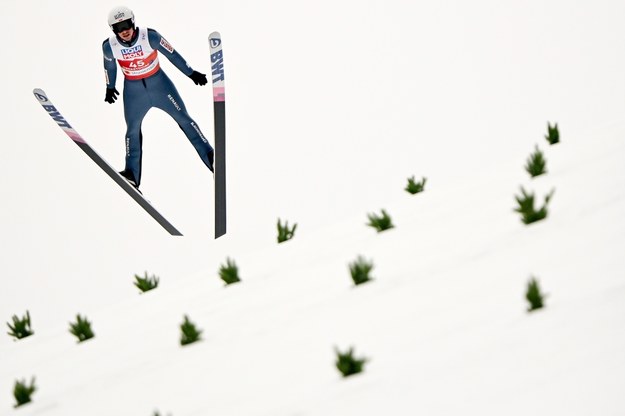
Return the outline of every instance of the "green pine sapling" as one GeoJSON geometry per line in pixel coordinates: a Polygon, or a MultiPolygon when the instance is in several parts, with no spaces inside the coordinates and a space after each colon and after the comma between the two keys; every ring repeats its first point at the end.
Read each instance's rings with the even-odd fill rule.
{"type": "Polygon", "coordinates": [[[221,265],[219,271],[220,278],[228,285],[235,283],[240,282],[240,279],[238,273],[238,267],[233,259],[227,258],[226,265],[221,265]]]}
{"type": "Polygon", "coordinates": [[[35,380],[34,376],[31,380],[30,385],[27,385],[25,380],[21,381],[16,381],[14,386],[14,390],[13,392],[16,403],[14,407],[18,407],[27,403],[31,402],[31,396],[36,391],[35,380]]]}
{"type": "Polygon", "coordinates": [[[194,323],[189,320],[188,316],[184,315],[184,322],[180,326],[181,331],[181,335],[180,344],[183,346],[196,342],[200,340],[202,331],[197,328],[194,323]]]}
{"type": "Polygon", "coordinates": [[[530,155],[527,160],[525,168],[532,178],[546,173],[546,161],[543,154],[537,146],[536,147],[535,152],[530,155]]]}
{"type": "Polygon", "coordinates": [[[559,132],[557,123],[555,123],[553,127],[549,122],[548,125],[548,133],[545,137],[545,139],[550,143],[548,144],[553,145],[560,142],[560,134],[559,132]]]}
{"type": "Polygon", "coordinates": [[[337,368],[341,373],[343,377],[347,377],[362,372],[364,368],[364,364],[369,360],[365,358],[358,358],[354,357],[353,352],[353,346],[346,352],[342,353],[335,346],[335,350],[337,358],[335,364],[337,368]]]}
{"type": "Polygon", "coordinates": [[[281,243],[289,240],[293,238],[297,225],[297,223],[295,224],[290,228],[289,229],[288,221],[285,221],[285,223],[283,226],[280,219],[278,219],[277,227],[278,231],[278,238],[277,236],[278,243],[281,243]]]}
{"type": "Polygon", "coordinates": [[[541,291],[537,280],[533,276],[528,283],[525,297],[529,303],[528,312],[532,312],[533,311],[544,307],[544,301],[545,295],[541,293],[541,291]]]}
{"type": "Polygon", "coordinates": [[[368,261],[362,256],[358,256],[356,260],[349,264],[350,273],[355,285],[359,285],[373,280],[370,274],[374,266],[372,261],[368,261]]]}
{"type": "Polygon", "coordinates": [[[144,277],[134,274],[135,280],[134,285],[141,290],[141,294],[142,293],[149,291],[158,287],[159,282],[159,278],[154,275],[149,276],[146,270],[144,277]]]}
{"type": "Polygon", "coordinates": [[[88,321],[86,317],[81,317],[78,313],[76,323],[70,323],[70,333],[71,333],[78,338],[78,342],[83,342],[94,337],[95,336],[93,332],[91,327],[91,323],[88,321]]]}
{"type": "Polygon", "coordinates": [[[422,182],[416,182],[414,176],[408,178],[408,183],[406,187],[404,188],[408,193],[413,194],[413,195],[424,191],[424,187],[427,179],[424,176],[421,181],[422,182]]]}
{"type": "Polygon", "coordinates": [[[394,226],[390,217],[386,211],[383,208],[381,211],[381,215],[377,215],[373,213],[368,214],[369,223],[367,225],[375,229],[380,232],[390,229],[395,227],[394,226]]]}
{"type": "Polygon", "coordinates": [[[12,317],[13,325],[7,323],[8,328],[9,326],[10,332],[7,333],[16,339],[21,339],[29,336],[34,334],[31,325],[31,319],[28,310],[25,316],[21,318],[15,315],[12,317]]]}
{"type": "Polygon", "coordinates": [[[530,224],[534,222],[542,220],[547,217],[548,212],[547,207],[555,191],[554,189],[546,196],[544,205],[537,211],[534,207],[534,194],[528,194],[522,186],[521,189],[521,196],[516,195],[515,198],[519,206],[514,210],[521,214],[521,219],[524,224],[530,224]]]}

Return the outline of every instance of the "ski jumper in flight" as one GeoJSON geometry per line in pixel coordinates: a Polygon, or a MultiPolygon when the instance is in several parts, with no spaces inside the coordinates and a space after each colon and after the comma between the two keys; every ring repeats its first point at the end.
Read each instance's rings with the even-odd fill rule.
{"type": "Polygon", "coordinates": [[[207,82],[206,75],[193,70],[179,53],[156,30],[136,27],[133,11],[125,7],[119,7],[112,10],[108,17],[108,23],[115,34],[102,43],[106,81],[106,92],[105,101],[111,104],[115,102],[119,93],[115,88],[118,63],[124,76],[123,98],[125,119],[127,127],[125,139],[126,152],[125,159],[125,169],[119,173],[138,189],[141,181],[142,141],[141,123],[147,112],[153,107],[159,108],[167,113],[175,120],[194,147],[206,166],[213,172],[214,150],[196,123],[189,115],[183,101],[172,82],[159,65],[158,53],[163,54],[183,73],[192,79],[196,85],[204,86],[207,82]]]}

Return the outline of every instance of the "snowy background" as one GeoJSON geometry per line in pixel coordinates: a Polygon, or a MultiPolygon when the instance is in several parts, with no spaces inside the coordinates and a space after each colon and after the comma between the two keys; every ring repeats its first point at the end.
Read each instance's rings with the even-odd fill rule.
{"type": "MultiPolygon", "coordinates": [[[[354,1],[233,0],[203,3],[183,0],[167,7],[143,0],[126,4],[135,11],[138,25],[158,29],[197,71],[209,73],[208,34],[219,29],[224,41],[227,100],[229,229],[225,237],[213,240],[212,179],[177,125],[165,113],[153,109],[144,120],[143,192],[185,236],[172,238],[79,150],[48,117],[30,92],[36,87],[44,89],[72,126],[116,168],[123,168],[123,103],[105,104],[101,44],[110,33],[105,19],[114,2],[40,1],[3,3],[4,58],[0,164],[2,240],[0,286],[0,325],[30,310],[35,336],[19,341],[0,335],[0,415],[172,415],[529,415],[625,415],[625,114],[625,3],[614,1],[354,1]],[[521,184],[541,198],[555,188],[547,220],[524,227],[514,209],[521,184]],[[361,375],[343,379],[334,366],[334,348],[350,348],[370,360],[361,375]],[[354,288],[347,267],[359,254],[374,261],[374,282],[354,288]],[[528,315],[524,294],[529,277],[535,276],[548,296],[545,309],[528,315]],[[31,404],[14,410],[13,382],[35,376],[38,389],[31,404]],[[78,312],[92,320],[96,338],[79,345],[67,328],[78,312]],[[186,313],[203,331],[203,342],[181,348],[178,327],[186,313]],[[537,144],[546,155],[548,175],[532,180],[522,167],[537,144]],[[242,283],[225,288],[217,271],[228,255],[239,264],[242,283]],[[367,213],[388,210],[397,228],[380,234],[366,226],[367,213]],[[158,289],[140,296],[132,278],[147,271],[162,278],[158,289]],[[275,242],[277,218],[298,224],[295,239],[280,246],[275,242]],[[427,177],[426,191],[413,197],[402,189],[410,176],[427,177]],[[548,122],[558,122],[563,142],[550,147],[544,139],[548,122]]],[[[162,64],[205,134],[212,136],[212,105],[210,87],[197,87],[163,58],[162,64]]]]}

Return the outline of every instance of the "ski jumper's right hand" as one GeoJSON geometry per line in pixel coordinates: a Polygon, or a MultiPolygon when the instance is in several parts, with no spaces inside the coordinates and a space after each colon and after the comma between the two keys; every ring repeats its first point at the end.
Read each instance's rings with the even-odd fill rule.
{"type": "Polygon", "coordinates": [[[116,89],[117,88],[107,88],[106,91],[105,101],[111,104],[113,104],[116,100],[119,93],[116,89]]]}

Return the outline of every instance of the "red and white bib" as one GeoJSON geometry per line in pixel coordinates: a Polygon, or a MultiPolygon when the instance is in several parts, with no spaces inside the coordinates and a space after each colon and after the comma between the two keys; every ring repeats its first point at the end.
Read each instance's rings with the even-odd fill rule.
{"type": "Polygon", "coordinates": [[[149,43],[147,28],[139,28],[137,41],[133,46],[127,47],[121,44],[115,35],[109,39],[113,55],[118,62],[126,78],[130,80],[136,80],[145,78],[150,76],[157,72],[160,68],[158,57],[158,51],[153,49],[149,43]]]}

